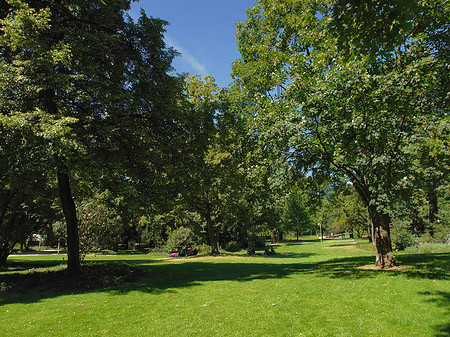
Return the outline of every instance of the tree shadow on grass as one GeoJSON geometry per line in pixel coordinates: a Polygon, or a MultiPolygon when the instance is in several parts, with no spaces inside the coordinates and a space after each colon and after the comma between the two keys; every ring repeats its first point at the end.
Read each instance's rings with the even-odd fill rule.
{"type": "MultiPolygon", "coordinates": [[[[448,316],[450,316],[450,292],[423,292],[419,294],[423,295],[428,296],[428,301],[431,302],[435,303],[438,307],[442,307],[446,309],[448,316]]],[[[435,337],[446,337],[450,336],[450,323],[446,323],[446,324],[439,325],[435,327],[438,332],[435,337]]]]}
{"type": "MultiPolygon", "coordinates": [[[[46,276],[51,288],[40,292],[27,289],[29,296],[22,294],[0,294],[0,304],[13,303],[33,303],[48,298],[75,293],[83,293],[97,291],[106,291],[114,295],[126,294],[133,291],[145,292],[155,294],[176,292],[180,288],[200,286],[206,282],[227,281],[248,282],[257,280],[289,278],[296,274],[310,274],[318,277],[352,279],[375,278],[381,273],[388,273],[392,275],[403,275],[414,278],[443,279],[450,280],[450,254],[411,255],[401,255],[400,261],[403,267],[393,270],[381,271],[366,267],[374,265],[374,256],[357,256],[340,258],[314,262],[304,262],[280,255],[255,259],[236,256],[236,259],[224,258],[211,259],[197,258],[167,262],[137,259],[120,263],[142,272],[136,279],[124,279],[125,283],[113,284],[106,284],[92,288],[90,283],[80,288],[73,288],[70,282],[57,286],[63,271],[49,272],[46,276]]],[[[16,275],[16,280],[28,285],[32,283],[34,277],[29,274],[16,275]]],[[[0,286],[7,278],[12,276],[0,275],[0,286]]],[[[99,281],[94,275],[91,280],[98,285],[99,281]]],[[[118,267],[119,274],[113,277],[122,277],[118,267]]],[[[114,263],[110,262],[105,264],[110,265],[114,263]]]]}
{"type": "Polygon", "coordinates": [[[423,278],[439,280],[450,280],[450,253],[436,253],[432,254],[408,254],[400,255],[398,259],[400,266],[405,266],[407,275],[414,278],[423,278]]]}

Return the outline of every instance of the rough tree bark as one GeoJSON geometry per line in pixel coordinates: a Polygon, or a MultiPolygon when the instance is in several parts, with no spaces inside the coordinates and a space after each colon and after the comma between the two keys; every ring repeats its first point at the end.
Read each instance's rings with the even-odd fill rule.
{"type": "Polygon", "coordinates": [[[369,212],[372,224],[373,241],[374,243],[376,254],[376,267],[382,269],[387,269],[391,268],[395,266],[395,257],[393,253],[392,248],[390,237],[390,216],[387,214],[383,214],[378,211],[375,206],[369,206],[369,212]]]}

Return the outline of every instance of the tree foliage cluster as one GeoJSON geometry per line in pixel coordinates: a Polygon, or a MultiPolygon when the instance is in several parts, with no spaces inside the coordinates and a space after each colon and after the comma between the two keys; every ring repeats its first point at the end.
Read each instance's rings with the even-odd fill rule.
{"type": "MultiPolygon", "coordinates": [[[[283,149],[291,158],[292,163],[307,174],[321,173],[331,177],[344,176],[356,189],[369,214],[377,257],[376,265],[381,268],[389,268],[395,264],[390,238],[390,230],[396,198],[411,175],[418,174],[411,164],[415,152],[417,162],[421,152],[428,150],[415,141],[415,137],[421,138],[419,130],[426,130],[447,120],[449,90],[449,7],[446,1],[393,1],[352,1],[348,0],[326,1],[305,0],[285,1],[260,0],[247,14],[247,20],[238,26],[237,41],[242,57],[234,65],[234,74],[247,104],[247,114],[261,141],[283,149]],[[406,152],[405,148],[415,143],[418,151],[406,152]],[[282,95],[277,96],[272,93],[277,86],[283,89],[282,95]]],[[[427,165],[420,177],[425,186],[433,190],[428,196],[431,208],[435,206],[433,180],[441,182],[435,169],[427,169],[433,162],[432,158],[424,158],[427,165]]]]}

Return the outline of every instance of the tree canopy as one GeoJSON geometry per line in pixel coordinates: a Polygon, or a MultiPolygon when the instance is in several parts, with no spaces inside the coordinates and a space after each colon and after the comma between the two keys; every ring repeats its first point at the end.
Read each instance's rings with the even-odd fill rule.
{"type": "Polygon", "coordinates": [[[379,1],[358,2],[301,0],[285,2],[262,0],[247,12],[248,20],[238,25],[237,40],[242,57],[234,65],[234,75],[248,103],[248,114],[255,122],[257,131],[270,139],[273,144],[284,147],[298,167],[306,173],[319,169],[326,173],[344,174],[355,187],[368,210],[372,223],[377,256],[376,265],[383,269],[395,265],[389,235],[390,218],[392,202],[404,176],[407,162],[403,147],[412,135],[416,126],[428,120],[425,116],[442,115],[447,109],[448,78],[447,37],[441,33],[448,30],[448,6],[438,1],[431,4],[419,1],[406,12],[401,11],[403,1],[394,7],[379,1]],[[283,89],[281,96],[273,96],[273,90],[278,86],[283,89]]]}
{"type": "Polygon", "coordinates": [[[150,245],[163,245],[177,229],[188,228],[190,245],[197,241],[210,244],[213,255],[219,253],[219,247],[245,247],[270,233],[275,243],[275,233],[313,231],[313,218],[331,232],[349,231],[361,236],[369,223],[368,235],[375,243],[377,268],[389,268],[395,265],[390,232],[394,226],[397,237],[425,232],[444,240],[449,233],[449,169],[450,7],[446,1],[330,0],[260,0],[247,11],[247,20],[238,24],[236,37],[241,58],[233,64],[234,84],[227,88],[218,88],[212,76],[174,75],[171,63],[177,52],[164,43],[165,21],[142,14],[135,22],[128,14],[132,0],[84,1],[2,0],[0,6],[0,266],[13,249],[35,231],[42,232],[65,219],[68,245],[69,271],[76,277],[80,266],[80,240],[82,250],[108,248],[121,240],[142,239],[150,245]]]}
{"type": "Polygon", "coordinates": [[[131,1],[116,0],[107,2],[99,1],[44,2],[40,1],[13,1],[3,2],[1,17],[2,36],[0,65],[2,70],[0,96],[2,120],[20,120],[31,123],[40,123],[41,129],[30,135],[33,139],[22,138],[24,142],[39,142],[46,150],[45,155],[33,150],[32,154],[55,170],[59,187],[60,201],[68,226],[69,250],[69,269],[76,276],[79,268],[78,237],[76,213],[71,180],[84,179],[97,185],[111,179],[121,182],[126,179],[148,184],[158,178],[156,165],[167,150],[168,138],[175,128],[177,101],[181,92],[180,80],[168,74],[175,51],[166,47],[163,38],[165,21],[147,17],[143,12],[135,24],[126,13],[131,1]]]}

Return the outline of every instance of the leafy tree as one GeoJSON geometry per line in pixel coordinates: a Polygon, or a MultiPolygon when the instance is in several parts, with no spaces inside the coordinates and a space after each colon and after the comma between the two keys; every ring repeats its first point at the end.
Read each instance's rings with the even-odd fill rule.
{"type": "Polygon", "coordinates": [[[0,65],[2,70],[0,96],[1,114],[9,118],[21,114],[25,116],[37,114],[35,120],[45,126],[42,132],[48,151],[45,159],[56,172],[61,205],[67,224],[68,240],[69,272],[76,277],[79,272],[79,254],[78,227],[74,197],[74,180],[81,188],[83,179],[97,185],[115,180],[120,184],[128,180],[138,183],[141,189],[148,189],[163,179],[159,165],[166,156],[168,144],[176,126],[177,102],[180,91],[179,80],[169,75],[174,50],[166,48],[163,39],[165,21],[146,17],[144,12],[135,24],[127,15],[131,1],[117,0],[107,2],[76,0],[68,2],[52,2],[11,0],[1,4],[2,30],[0,65]],[[65,125],[63,137],[56,137],[53,128],[59,125],[65,125]]]}
{"type": "Polygon", "coordinates": [[[183,107],[183,111],[189,118],[185,119],[184,127],[188,131],[180,144],[176,169],[174,173],[174,180],[179,189],[182,204],[191,211],[195,211],[202,216],[206,224],[206,229],[213,254],[217,254],[219,250],[218,239],[218,221],[226,222],[231,219],[226,215],[228,210],[239,208],[240,200],[238,192],[244,177],[244,171],[240,165],[242,153],[240,151],[240,137],[236,120],[228,106],[228,93],[217,86],[211,76],[206,76],[203,81],[199,75],[186,77],[184,94],[186,98],[183,107]]]}
{"type": "Polygon", "coordinates": [[[298,241],[300,232],[308,232],[311,228],[311,221],[308,208],[307,207],[307,195],[301,191],[297,188],[293,188],[286,198],[285,205],[283,211],[282,218],[283,224],[283,228],[285,232],[291,231],[296,233],[297,239],[298,241]]]}
{"type": "Polygon", "coordinates": [[[167,241],[166,248],[169,253],[174,253],[174,252],[178,253],[182,251],[187,252],[185,253],[192,251],[195,246],[195,237],[193,231],[188,228],[180,227],[171,232],[167,241]]]}
{"type": "Polygon", "coordinates": [[[242,57],[234,65],[234,74],[248,104],[247,112],[259,133],[264,134],[277,146],[292,154],[293,161],[307,172],[319,167],[324,172],[337,175],[345,175],[353,184],[369,213],[376,251],[376,267],[389,268],[395,264],[390,238],[391,207],[394,193],[400,187],[407,161],[401,149],[414,131],[420,116],[439,113],[445,110],[448,83],[445,70],[448,65],[447,36],[436,32],[448,31],[448,5],[442,12],[439,3],[418,2],[407,11],[409,16],[389,15],[392,7],[373,1],[318,1],[312,0],[283,2],[260,0],[247,14],[247,21],[238,25],[237,40],[242,57]],[[389,22],[396,31],[377,40],[377,27],[384,27],[389,22]],[[277,85],[284,89],[281,96],[273,96],[273,90],[277,85]],[[362,25],[374,21],[377,25],[362,25]],[[350,42],[344,45],[345,38],[350,42]]]}
{"type": "Polygon", "coordinates": [[[81,201],[78,205],[77,210],[77,214],[79,222],[79,229],[80,251],[83,258],[88,252],[106,249],[115,249],[124,231],[123,228],[123,223],[116,210],[108,206],[106,202],[99,196],[86,200],[81,201]]]}
{"type": "MultiPolygon", "coordinates": [[[[433,116],[430,121],[418,126],[415,134],[405,148],[405,153],[409,155],[411,164],[409,168],[409,174],[405,179],[405,183],[409,186],[411,198],[415,199],[416,209],[423,205],[420,199],[426,199],[427,211],[426,217],[428,221],[430,231],[432,231],[432,227],[436,222],[439,209],[438,204],[438,200],[442,195],[446,188],[449,177],[449,154],[448,147],[449,135],[448,131],[449,123],[448,117],[437,116],[433,116]]],[[[424,226],[420,226],[420,233],[425,230],[424,226]]]]}

